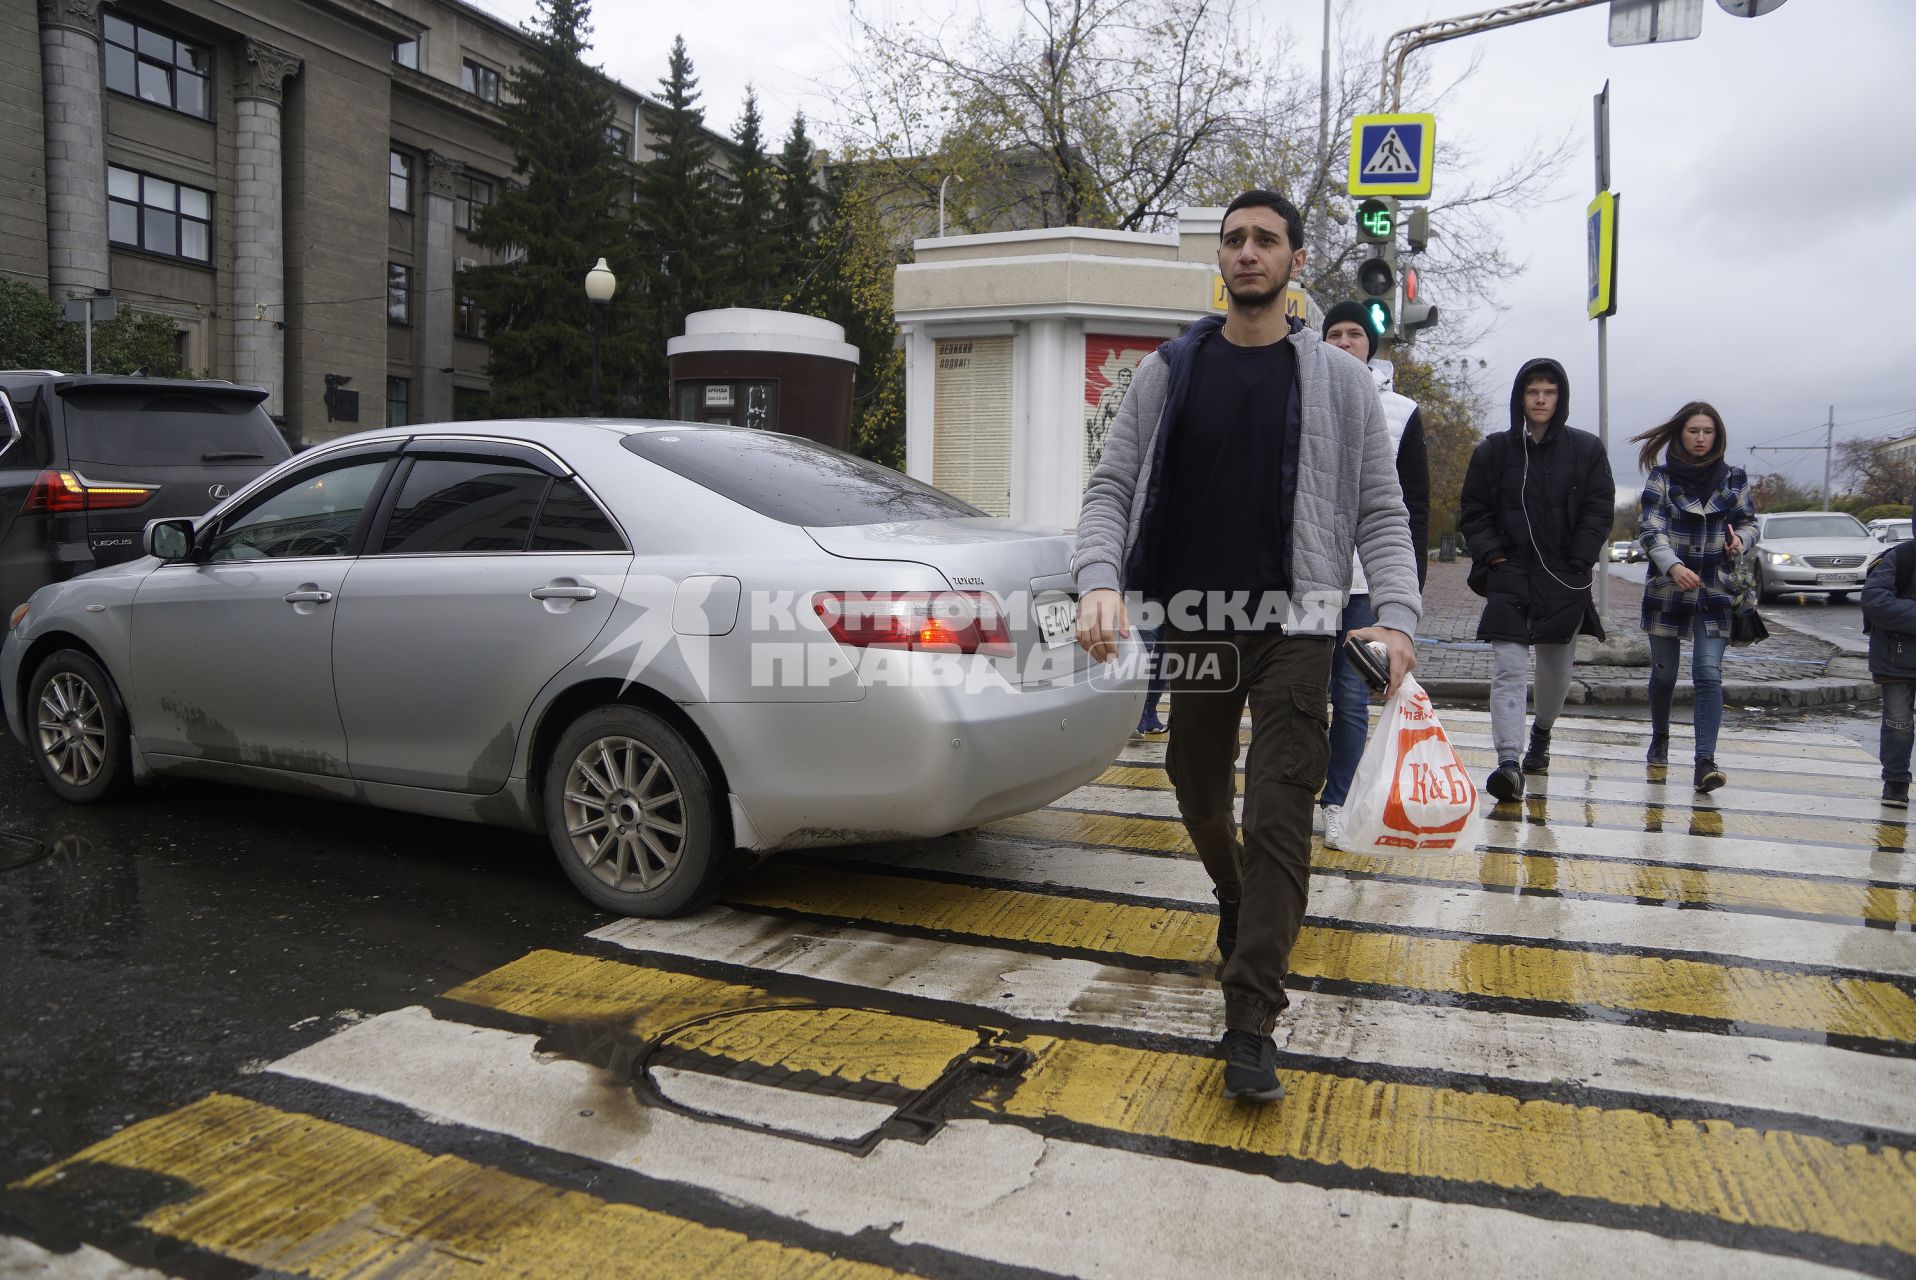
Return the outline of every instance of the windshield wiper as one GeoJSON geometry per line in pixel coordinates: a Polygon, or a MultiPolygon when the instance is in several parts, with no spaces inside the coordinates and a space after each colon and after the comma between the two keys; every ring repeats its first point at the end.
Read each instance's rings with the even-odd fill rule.
{"type": "Polygon", "coordinates": [[[202,454],[202,461],[255,460],[263,459],[264,455],[256,452],[247,452],[231,451],[229,452],[211,452],[202,454]]]}

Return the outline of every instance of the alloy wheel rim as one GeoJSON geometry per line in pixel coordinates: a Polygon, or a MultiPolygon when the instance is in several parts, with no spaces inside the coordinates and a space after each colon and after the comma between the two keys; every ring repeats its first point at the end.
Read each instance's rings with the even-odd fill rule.
{"type": "Polygon", "coordinates": [[[688,837],[684,799],[675,776],[659,755],[640,740],[623,736],[607,736],[587,743],[569,765],[564,794],[564,815],[570,847],[582,866],[605,886],[620,892],[649,891],[661,887],[679,867],[688,837]]]}
{"type": "Polygon", "coordinates": [[[105,710],[97,693],[83,677],[73,672],[58,672],[42,688],[38,709],[37,730],[41,754],[60,781],[78,787],[87,785],[98,776],[106,761],[107,728],[105,710]]]}

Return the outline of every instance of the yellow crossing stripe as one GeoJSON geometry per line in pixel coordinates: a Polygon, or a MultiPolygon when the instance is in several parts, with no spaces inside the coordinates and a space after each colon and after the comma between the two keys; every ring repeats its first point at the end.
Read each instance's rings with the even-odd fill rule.
{"type": "MultiPolygon", "coordinates": [[[[1779,911],[1916,925],[1916,889],[1876,887],[1720,870],[1697,870],[1558,855],[1496,853],[1392,859],[1328,849],[1315,842],[1312,859],[1314,868],[1411,878],[1420,881],[1504,889],[1518,887],[1559,892],[1779,911]]],[[[1124,771],[1112,768],[1099,781],[1113,785],[1131,785],[1113,776],[1124,771]]],[[[1007,825],[999,822],[989,829],[1003,832],[1007,825]]],[[[1179,853],[1191,849],[1187,837],[1179,853]]],[[[1182,835],[1181,823],[1170,823],[1182,835]]]]}
{"type": "MultiPolygon", "coordinates": [[[[1761,1130],[1724,1121],[1671,1120],[1637,1108],[1598,1108],[1427,1085],[1381,1082],[1299,1069],[1280,1072],[1288,1097],[1278,1106],[1251,1109],[1222,1097],[1217,1059],[1048,1036],[1016,1040],[1036,1056],[1021,1080],[980,1104],[988,1111],[1025,1118],[1062,1118],[1091,1128],[1381,1173],[1441,1179],[1659,1208],[1910,1252],[1916,1245],[1916,1153],[1892,1147],[1847,1146],[1799,1133],[1761,1130]]],[[[634,1002],[627,1015],[634,1026],[653,1021],[646,1005],[656,998],[687,1014],[763,1004],[764,991],[578,956],[546,952],[536,968],[549,988],[541,1015],[553,1021],[601,1017],[608,983],[634,1002]]],[[[896,1073],[886,1058],[913,1033],[938,1047],[975,1041],[974,1032],[929,1020],[863,1010],[837,1010],[846,1074],[864,1078],[896,1073]]],[[[737,1044],[722,1056],[732,1061],[805,1070],[818,1058],[816,1037],[795,1033],[737,1044]]],[[[460,990],[489,1004],[486,992],[528,991],[529,972],[515,963],[512,978],[485,977],[460,990]]]]}
{"type": "Polygon", "coordinates": [[[168,1115],[135,1125],[24,1181],[27,1187],[50,1187],[65,1169],[89,1162],[179,1179],[191,1194],[146,1216],[143,1228],[249,1264],[324,1280],[401,1274],[429,1277],[495,1274],[514,1277],[607,1275],[805,1277],[811,1280],[876,1280],[898,1272],[555,1187],[448,1155],[434,1156],[381,1136],[217,1093],[168,1115]]]}
{"type": "MultiPolygon", "coordinates": [[[[1909,831],[1901,824],[1842,819],[1669,807],[1654,803],[1635,804],[1579,798],[1528,795],[1521,808],[1525,817],[1560,826],[1612,827],[1638,831],[1752,838],[1780,842],[1802,842],[1873,850],[1905,848],[1909,831]]],[[[1115,765],[1099,777],[1098,784],[1164,789],[1164,774],[1156,769],[1115,765]]],[[[1068,818],[1102,817],[1052,809],[1039,811],[990,825],[987,830],[1008,831],[1018,823],[1069,827],[1068,818]]],[[[1178,845],[1167,842],[1182,836],[1183,826],[1176,818],[1124,817],[1120,821],[1152,824],[1169,829],[1154,843],[1132,846],[1173,851],[1178,845]]],[[[1517,810],[1511,805],[1498,805],[1491,815],[1492,821],[1517,820],[1517,810]]],[[[1043,838],[1082,839],[1060,834],[1043,838]]]]}
{"type": "MultiPolygon", "coordinates": [[[[1291,972],[1299,978],[1349,981],[1405,989],[1687,1016],[1890,1041],[1916,1040],[1916,1000],[1893,983],[1870,979],[1823,976],[1696,960],[1606,953],[1578,948],[1468,941],[1388,932],[1305,926],[1290,957],[1291,972]]],[[[1190,910],[1083,899],[1002,888],[985,888],[911,878],[771,864],[740,880],[726,895],[735,904],[1085,950],[1146,959],[1204,961],[1214,958],[1215,916],[1190,910]]]]}
{"type": "Polygon", "coordinates": [[[1287,1095],[1280,1105],[1250,1108],[1221,1097],[1221,1062],[1212,1058],[1034,1036],[1025,1042],[1038,1060],[1000,1105],[1006,1114],[1034,1118],[1060,1118],[1092,1127],[1320,1164],[1668,1209],[1743,1224],[1916,1253],[1916,1152],[1832,1143],[1819,1138],[1708,1121],[1669,1120],[1647,1112],[1521,1100],[1492,1093],[1379,1082],[1303,1071],[1279,1071],[1287,1095]]]}
{"type": "MultiPolygon", "coordinates": [[[[613,1023],[637,1039],[649,1039],[710,1014],[716,1006],[734,1010],[804,1003],[791,997],[776,997],[762,990],[541,949],[448,991],[447,998],[554,1023],[613,1023]]],[[[953,1059],[976,1047],[975,1033],[943,1026],[930,1031],[920,1020],[834,1009],[826,1012],[798,1007],[763,1010],[682,1029],[671,1037],[671,1045],[729,1059],[757,1061],[767,1045],[776,1046],[777,1060],[793,1068],[849,1081],[895,1085],[915,1091],[930,1086],[953,1059]],[[861,1064],[880,1064],[874,1076],[861,1064]]]]}

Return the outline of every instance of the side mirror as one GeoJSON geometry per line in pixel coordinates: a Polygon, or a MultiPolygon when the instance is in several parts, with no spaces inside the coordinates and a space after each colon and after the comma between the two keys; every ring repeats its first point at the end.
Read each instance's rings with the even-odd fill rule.
{"type": "Polygon", "coordinates": [[[191,518],[163,518],[149,521],[144,530],[142,543],[145,554],[155,557],[166,563],[175,563],[187,560],[192,556],[194,545],[194,524],[191,518]]]}

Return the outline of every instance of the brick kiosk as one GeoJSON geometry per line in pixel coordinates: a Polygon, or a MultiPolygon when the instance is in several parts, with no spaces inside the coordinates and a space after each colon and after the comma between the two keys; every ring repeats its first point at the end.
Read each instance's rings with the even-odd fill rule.
{"type": "Polygon", "coordinates": [[[728,308],[689,314],[685,334],[667,341],[672,415],[680,420],[752,426],[804,437],[842,449],[849,448],[853,383],[859,359],[858,349],[845,341],[842,326],[812,317],[778,311],[728,308]]]}

